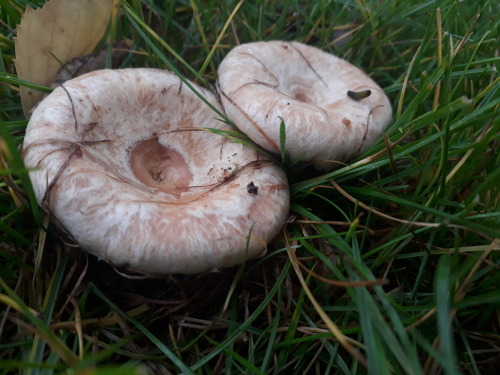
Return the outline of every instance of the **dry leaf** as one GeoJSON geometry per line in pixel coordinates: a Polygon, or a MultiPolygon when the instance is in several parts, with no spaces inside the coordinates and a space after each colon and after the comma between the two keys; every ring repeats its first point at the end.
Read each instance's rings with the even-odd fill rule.
{"type": "MultiPolygon", "coordinates": [[[[21,22],[17,29],[17,36],[15,40],[15,49],[16,53],[15,64],[18,76],[22,80],[41,85],[50,86],[55,79],[58,71],[64,63],[75,57],[91,53],[103,36],[112,13],[113,7],[113,0],[50,0],[42,8],[35,10],[28,7],[22,17],[21,22]]],[[[25,114],[43,97],[44,93],[21,86],[21,100],[25,114]]]]}

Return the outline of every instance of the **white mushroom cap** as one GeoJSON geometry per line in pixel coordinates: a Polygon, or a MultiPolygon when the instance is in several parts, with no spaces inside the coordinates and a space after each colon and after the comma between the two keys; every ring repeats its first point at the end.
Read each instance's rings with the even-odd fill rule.
{"type": "MultiPolygon", "coordinates": [[[[289,193],[286,177],[281,170],[252,149],[200,128],[231,129],[228,125],[214,118],[216,113],[170,72],[149,69],[98,70],[71,80],[52,92],[35,110],[28,125],[23,149],[25,165],[34,169],[30,175],[38,202],[84,249],[116,265],[140,272],[156,274],[201,272],[210,269],[234,265],[263,255],[267,244],[277,233],[285,222],[289,207],[289,193]]],[[[197,91],[221,112],[221,107],[212,93],[193,84],[197,91]]]]}
{"type": "Polygon", "coordinates": [[[329,170],[335,166],[325,160],[346,161],[364,152],[387,127],[392,117],[391,104],[382,89],[362,71],[344,60],[313,47],[296,42],[272,41],[244,44],[232,49],[224,59],[218,69],[218,88],[226,114],[235,124],[255,142],[268,151],[279,153],[281,118],[286,125],[286,147],[292,159],[300,158],[305,161],[314,161],[318,169],[329,170]],[[370,95],[363,99],[356,99],[354,93],[368,94],[370,90],[370,95]]]}

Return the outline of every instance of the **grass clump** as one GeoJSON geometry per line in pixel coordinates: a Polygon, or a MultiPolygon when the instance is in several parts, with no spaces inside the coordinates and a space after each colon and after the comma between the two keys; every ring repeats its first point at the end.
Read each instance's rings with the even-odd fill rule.
{"type": "Polygon", "coordinates": [[[494,374],[499,365],[500,327],[498,311],[500,304],[499,122],[498,33],[498,4],[487,0],[473,4],[448,0],[423,2],[393,1],[252,1],[122,1],[105,41],[128,40],[129,52],[121,66],[170,68],[181,76],[209,87],[216,80],[216,68],[232,45],[251,41],[279,39],[303,41],[344,58],[365,70],[385,89],[394,104],[394,120],[384,137],[361,157],[332,172],[308,178],[292,176],[292,218],[265,258],[220,273],[155,280],[128,280],[77,250],[68,251],[64,236],[53,227],[37,206],[19,151],[27,121],[23,117],[13,62],[16,28],[24,8],[41,6],[44,1],[0,0],[0,82],[1,243],[0,252],[0,372],[29,374],[76,373],[272,373],[360,374],[369,373],[494,374]]]}

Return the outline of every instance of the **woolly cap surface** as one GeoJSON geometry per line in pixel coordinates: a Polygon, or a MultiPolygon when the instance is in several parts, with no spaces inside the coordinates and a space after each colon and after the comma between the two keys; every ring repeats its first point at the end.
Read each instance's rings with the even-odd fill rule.
{"type": "Polygon", "coordinates": [[[270,152],[279,153],[280,137],[280,126],[282,119],[286,127],[286,146],[291,158],[314,162],[317,168],[328,170],[334,166],[327,161],[346,161],[364,152],[387,127],[392,117],[391,105],[383,90],[362,71],[344,60],[313,47],[295,42],[272,41],[243,44],[232,49],[224,59],[218,69],[218,88],[226,114],[235,124],[255,142],[270,152]]]}
{"type": "MultiPolygon", "coordinates": [[[[68,232],[82,248],[113,264],[135,271],[154,274],[193,273],[234,265],[263,255],[267,244],[283,226],[288,213],[289,195],[286,177],[282,171],[253,150],[202,128],[232,130],[229,126],[216,119],[216,113],[171,72],[149,69],[98,70],[71,80],[53,91],[35,110],[30,120],[25,137],[23,154],[26,166],[34,169],[30,174],[38,202],[64,230],[68,232]]],[[[212,106],[221,111],[221,106],[211,92],[191,84],[212,106]]]]}

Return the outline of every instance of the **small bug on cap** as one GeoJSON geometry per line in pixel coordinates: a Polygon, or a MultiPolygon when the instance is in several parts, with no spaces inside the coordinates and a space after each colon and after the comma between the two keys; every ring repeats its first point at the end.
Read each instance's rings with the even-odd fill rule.
{"type": "Polygon", "coordinates": [[[258,186],[254,185],[253,181],[247,185],[247,189],[248,193],[257,195],[258,193],[258,186]]]}
{"type": "Polygon", "coordinates": [[[347,94],[351,99],[359,101],[368,97],[371,95],[371,90],[365,90],[357,92],[353,91],[347,91],[347,94]]]}

